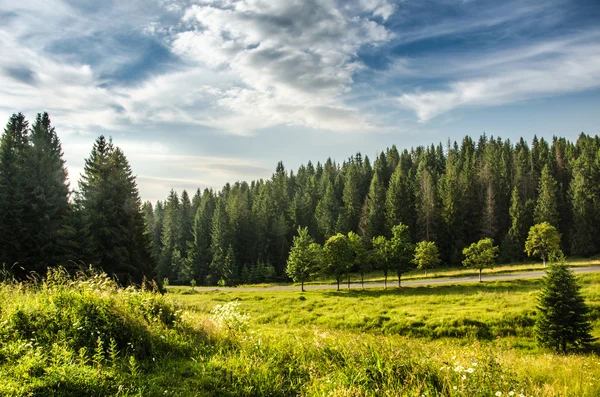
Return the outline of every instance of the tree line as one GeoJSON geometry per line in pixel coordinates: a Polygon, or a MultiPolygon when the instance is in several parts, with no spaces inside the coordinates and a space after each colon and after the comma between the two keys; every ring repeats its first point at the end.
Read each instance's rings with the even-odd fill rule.
{"type": "Polygon", "coordinates": [[[393,239],[393,226],[404,225],[411,243],[435,243],[442,266],[463,262],[463,248],[488,237],[499,247],[499,262],[523,260],[527,234],[532,225],[546,222],[559,231],[560,244],[567,255],[591,256],[600,252],[600,138],[581,134],[575,143],[555,136],[550,142],[535,137],[529,145],[523,138],[516,142],[483,135],[476,141],[467,136],[462,141],[400,150],[395,145],[378,154],[373,161],[359,153],[339,163],[333,160],[302,165],[295,171],[288,171],[280,161],[271,178],[225,185],[221,190],[199,189],[191,195],[172,191],[165,200],[142,204],[133,173],[122,150],[101,135],[95,142],[76,189],[69,187],[60,141],[45,112],[30,126],[22,114],[11,115],[0,141],[0,262],[19,278],[33,271],[41,273],[49,266],[60,264],[70,268],[91,264],[117,276],[121,282],[142,282],[143,278],[168,279],[171,283],[225,284],[288,280],[286,269],[294,237],[300,227],[321,246],[338,233],[362,243],[366,250],[384,246],[382,239],[393,239]]]}
{"type": "Polygon", "coordinates": [[[281,161],[270,178],[224,185],[220,191],[198,189],[193,195],[171,191],[167,199],[153,204],[145,202],[143,208],[159,277],[175,283],[188,283],[192,280],[207,285],[287,280],[286,266],[294,238],[301,227],[320,247],[338,233],[354,241],[360,240],[368,251],[383,245],[383,239],[393,238],[393,227],[403,224],[412,244],[420,242],[434,243],[438,250],[441,265],[460,264],[464,259],[463,248],[489,237],[499,248],[499,261],[504,263],[526,259],[525,242],[532,225],[547,223],[558,231],[560,245],[566,255],[589,256],[600,253],[600,177],[600,140],[581,133],[575,143],[555,136],[550,142],[534,137],[530,145],[521,138],[517,143],[484,135],[476,141],[467,136],[460,142],[418,147],[399,151],[395,145],[383,151],[373,161],[359,153],[341,162],[330,159],[314,164],[310,161],[295,171],[287,171],[281,161]]]}

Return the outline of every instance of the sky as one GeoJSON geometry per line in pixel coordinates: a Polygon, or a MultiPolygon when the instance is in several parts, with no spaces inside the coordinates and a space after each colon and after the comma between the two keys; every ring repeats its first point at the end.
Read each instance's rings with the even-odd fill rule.
{"type": "Polygon", "coordinates": [[[32,121],[38,112],[47,111],[60,137],[73,189],[98,135],[110,136],[130,160],[143,200],[164,199],[172,188],[178,191],[209,187],[220,189],[224,183],[270,177],[280,159],[289,170],[309,161],[324,161],[329,157],[341,161],[359,151],[371,157],[393,144],[402,149],[483,134],[510,139],[561,136],[574,140],[581,132],[596,135],[600,129],[600,2],[596,0],[493,0],[351,0],[345,1],[323,0],[0,0],[0,122],[21,111],[32,121]]]}

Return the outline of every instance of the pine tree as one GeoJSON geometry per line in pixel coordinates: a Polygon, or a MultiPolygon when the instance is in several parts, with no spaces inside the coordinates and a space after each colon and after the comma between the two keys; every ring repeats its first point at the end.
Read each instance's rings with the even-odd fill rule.
{"type": "Polygon", "coordinates": [[[537,315],[535,327],[536,338],[541,346],[553,349],[557,352],[566,353],[569,346],[577,349],[588,348],[593,340],[591,335],[592,327],[589,317],[589,310],[580,291],[580,286],[573,274],[563,262],[549,266],[544,279],[542,290],[538,298],[537,315]]]}
{"type": "Polygon", "coordinates": [[[211,227],[211,247],[212,260],[210,268],[215,280],[227,283],[229,282],[233,269],[228,266],[227,258],[228,250],[231,246],[230,242],[229,223],[229,218],[225,206],[224,199],[220,198],[216,204],[211,227]]]}
{"type": "Polygon", "coordinates": [[[415,197],[417,205],[417,218],[420,235],[425,241],[433,241],[435,234],[435,226],[437,214],[436,197],[436,193],[435,184],[431,173],[427,168],[423,160],[419,165],[419,169],[417,175],[417,179],[418,183],[416,197],[415,197]]]}
{"type": "Polygon", "coordinates": [[[377,172],[373,177],[367,198],[363,207],[363,214],[360,231],[361,235],[365,241],[369,241],[374,237],[380,236],[386,234],[385,221],[385,204],[386,196],[385,187],[377,172]]]}
{"type": "Polygon", "coordinates": [[[536,224],[547,222],[556,228],[559,226],[559,218],[557,196],[557,183],[550,173],[548,165],[545,165],[542,171],[539,184],[537,204],[534,211],[534,220],[536,224]]]}
{"type": "Polygon", "coordinates": [[[336,223],[338,216],[339,206],[336,199],[333,184],[328,183],[323,197],[319,202],[316,208],[315,215],[321,235],[327,239],[335,234],[336,223]]]}
{"type": "Polygon", "coordinates": [[[11,115],[0,141],[0,263],[6,264],[19,279],[25,277],[27,270],[19,264],[26,256],[26,250],[23,243],[27,240],[28,231],[23,222],[27,207],[27,190],[29,186],[28,180],[30,176],[26,174],[25,163],[30,149],[28,131],[28,123],[22,113],[11,115]]]}
{"type": "Polygon", "coordinates": [[[204,280],[209,273],[209,267],[212,261],[211,245],[212,239],[211,240],[212,221],[216,205],[214,196],[211,190],[205,189],[202,195],[201,203],[196,213],[194,222],[193,235],[194,239],[190,251],[190,267],[188,277],[204,283],[204,280]]]}
{"type": "Polygon", "coordinates": [[[183,259],[188,258],[189,247],[193,240],[193,224],[195,215],[192,211],[192,205],[188,193],[184,190],[182,193],[180,203],[180,221],[179,225],[180,229],[179,234],[180,241],[178,243],[178,248],[183,259]]]}
{"type": "Polygon", "coordinates": [[[35,271],[40,274],[45,274],[48,267],[63,265],[69,260],[75,259],[69,249],[69,232],[66,227],[67,219],[70,215],[69,192],[66,169],[60,142],[54,128],[47,113],[38,114],[32,128],[30,136],[32,147],[26,160],[26,167],[29,183],[31,187],[28,191],[27,222],[28,234],[27,261],[22,263],[26,268],[35,271]]]}
{"type": "Polygon", "coordinates": [[[354,231],[358,230],[358,225],[360,220],[362,203],[361,196],[361,175],[358,163],[349,163],[343,194],[344,210],[345,216],[346,228],[349,231],[354,231]]]}
{"type": "Polygon", "coordinates": [[[122,150],[107,141],[102,136],[97,139],[90,156],[86,161],[80,185],[81,198],[84,220],[89,230],[93,257],[96,265],[109,274],[116,276],[122,284],[141,284],[145,277],[152,280],[154,264],[150,251],[150,240],[146,232],[139,194],[131,168],[122,150]]]}
{"type": "MultiPolygon", "coordinates": [[[[177,281],[178,274],[180,270],[173,262],[173,257],[174,251],[178,251],[181,256],[180,248],[181,236],[181,230],[180,226],[181,220],[181,211],[179,197],[175,191],[171,190],[168,198],[165,202],[161,240],[162,246],[161,256],[158,264],[157,271],[158,277],[162,280],[167,278],[172,282],[177,281]]],[[[180,261],[177,265],[181,263],[180,261]]]]}

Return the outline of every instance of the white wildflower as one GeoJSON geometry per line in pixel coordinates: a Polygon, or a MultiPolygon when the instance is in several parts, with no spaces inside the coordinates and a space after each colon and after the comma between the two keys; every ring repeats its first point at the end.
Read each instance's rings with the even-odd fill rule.
{"type": "Polygon", "coordinates": [[[468,368],[466,371],[467,373],[472,374],[475,370],[472,368],[468,368]]]}

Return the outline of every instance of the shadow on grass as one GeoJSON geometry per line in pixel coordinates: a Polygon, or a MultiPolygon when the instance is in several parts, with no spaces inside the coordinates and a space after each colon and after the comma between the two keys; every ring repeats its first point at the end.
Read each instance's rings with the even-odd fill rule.
{"type": "Polygon", "coordinates": [[[410,296],[445,295],[468,294],[473,294],[482,292],[493,293],[507,293],[530,292],[539,290],[541,286],[541,279],[525,280],[517,280],[476,283],[465,285],[439,285],[410,287],[388,287],[388,289],[367,289],[363,290],[358,288],[352,289],[342,289],[339,291],[322,291],[323,296],[330,297],[344,297],[348,298],[365,297],[372,297],[377,298],[383,296],[401,295],[410,296]]]}

